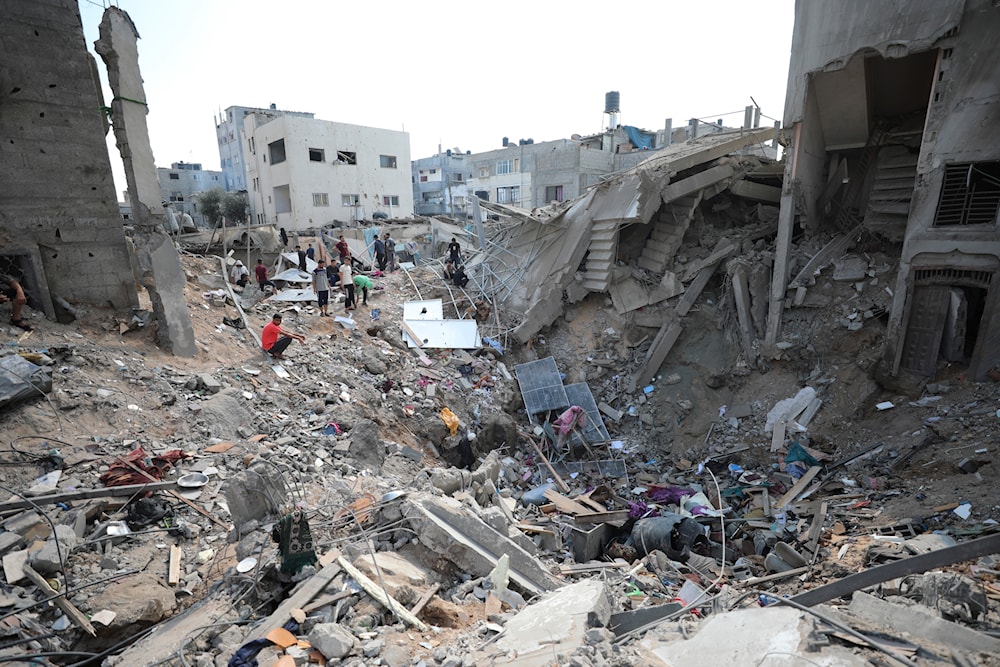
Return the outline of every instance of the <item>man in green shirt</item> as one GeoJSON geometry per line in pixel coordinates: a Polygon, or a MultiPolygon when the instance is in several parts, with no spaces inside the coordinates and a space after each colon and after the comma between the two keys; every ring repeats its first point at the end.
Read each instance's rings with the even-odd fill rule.
{"type": "Polygon", "coordinates": [[[373,281],[367,276],[359,274],[359,275],[354,276],[353,281],[355,286],[361,290],[362,296],[362,305],[367,305],[367,301],[369,289],[374,287],[373,281]]]}

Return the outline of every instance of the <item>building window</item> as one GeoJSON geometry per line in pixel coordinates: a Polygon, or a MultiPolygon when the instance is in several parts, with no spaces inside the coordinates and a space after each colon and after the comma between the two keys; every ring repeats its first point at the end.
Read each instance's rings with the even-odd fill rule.
{"type": "Polygon", "coordinates": [[[315,162],[325,162],[325,150],[313,148],[308,148],[309,156],[309,160],[315,162]]]}
{"type": "Polygon", "coordinates": [[[502,160],[497,162],[496,167],[496,174],[498,175],[514,173],[518,172],[519,168],[519,160],[517,157],[512,159],[502,160]]]}
{"type": "Polygon", "coordinates": [[[463,209],[466,207],[466,196],[454,196],[453,199],[453,204],[456,208],[463,209]]]}
{"type": "Polygon", "coordinates": [[[464,180],[464,175],[461,173],[452,173],[451,176],[451,181],[454,182],[463,182],[464,180]]]}
{"type": "Polygon", "coordinates": [[[421,175],[420,178],[420,182],[428,182],[428,176],[424,175],[421,175]]]}
{"type": "Polygon", "coordinates": [[[545,202],[558,201],[563,201],[563,185],[557,186],[547,186],[545,190],[545,202]]]}
{"type": "Polygon", "coordinates": [[[1000,162],[979,162],[947,165],[934,224],[940,226],[995,224],[1000,203],[1000,162]]]}
{"type": "Polygon", "coordinates": [[[385,168],[390,168],[394,169],[397,168],[397,160],[396,156],[388,155],[380,155],[380,167],[385,168]]]}
{"type": "Polygon", "coordinates": [[[430,169],[429,172],[431,174],[435,174],[437,173],[437,169],[430,169]]]}
{"type": "Polygon", "coordinates": [[[337,162],[341,164],[356,165],[357,163],[356,152],[342,151],[337,150],[337,162]]]}
{"type": "Polygon", "coordinates": [[[399,197],[394,195],[392,196],[383,196],[383,204],[389,206],[399,206],[399,197]]]}
{"type": "Polygon", "coordinates": [[[342,194],[342,206],[355,206],[359,204],[360,200],[360,196],[357,194],[342,194]]]}
{"type": "Polygon", "coordinates": [[[324,207],[329,206],[329,199],[327,193],[313,193],[313,207],[324,207]]]}
{"type": "Polygon", "coordinates": [[[271,143],[267,145],[270,158],[270,163],[273,165],[286,161],[285,144],[283,139],[271,143]]]}
{"type": "Polygon", "coordinates": [[[169,179],[172,180],[179,180],[179,174],[175,173],[170,173],[169,175],[169,179]]]}
{"type": "Polygon", "coordinates": [[[508,186],[506,187],[501,187],[497,188],[497,203],[520,203],[520,186],[508,186]]]}
{"type": "Polygon", "coordinates": [[[487,167],[481,167],[479,170],[479,177],[482,178],[487,178],[489,175],[489,168],[487,167]]]}

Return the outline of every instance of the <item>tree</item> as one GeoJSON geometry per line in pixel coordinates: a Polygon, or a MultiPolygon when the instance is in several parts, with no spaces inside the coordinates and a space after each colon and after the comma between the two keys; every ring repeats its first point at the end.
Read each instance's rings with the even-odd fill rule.
{"type": "Polygon", "coordinates": [[[214,188],[199,194],[198,198],[201,210],[207,221],[214,226],[219,223],[223,216],[228,223],[241,223],[246,221],[248,200],[245,192],[225,192],[220,188],[214,188]]]}

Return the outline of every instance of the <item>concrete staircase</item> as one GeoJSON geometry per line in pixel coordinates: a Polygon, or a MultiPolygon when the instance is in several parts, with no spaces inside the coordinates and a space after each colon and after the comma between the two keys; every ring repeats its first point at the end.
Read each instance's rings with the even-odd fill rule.
{"type": "Polygon", "coordinates": [[[905,146],[892,145],[882,147],[878,156],[875,175],[869,196],[864,222],[867,229],[897,243],[902,240],[905,232],[916,176],[917,154],[910,152],[905,146]]]}
{"type": "Polygon", "coordinates": [[[595,222],[592,228],[586,259],[583,286],[590,291],[599,292],[606,292],[610,285],[616,260],[619,220],[603,220],[595,222]]]}
{"type": "Polygon", "coordinates": [[[656,219],[651,233],[646,242],[638,261],[639,266],[655,274],[662,274],[681,245],[684,236],[693,218],[695,211],[701,200],[704,191],[699,191],[691,195],[682,197],[662,207],[656,219]]]}

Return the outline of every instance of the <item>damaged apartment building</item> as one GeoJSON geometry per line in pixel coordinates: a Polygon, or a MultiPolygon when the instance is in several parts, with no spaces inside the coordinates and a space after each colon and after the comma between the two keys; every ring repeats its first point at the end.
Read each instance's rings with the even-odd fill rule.
{"type": "MultiPolygon", "coordinates": [[[[796,230],[795,217],[806,234],[820,232],[840,235],[797,273],[789,267],[790,287],[804,291],[817,270],[862,237],[876,240],[899,257],[886,338],[883,377],[904,379],[934,376],[940,359],[968,365],[970,378],[981,379],[1000,362],[1000,312],[995,279],[1000,268],[1000,238],[997,231],[1000,177],[1000,51],[990,46],[1000,32],[1000,7],[995,0],[949,0],[888,4],[853,1],[830,3],[797,2],[784,125],[789,138],[776,258],[786,260],[796,230]]],[[[784,273],[778,273],[772,294],[772,315],[779,312],[785,296],[784,273]]],[[[778,329],[773,321],[768,342],[774,343],[778,329]]]]}

